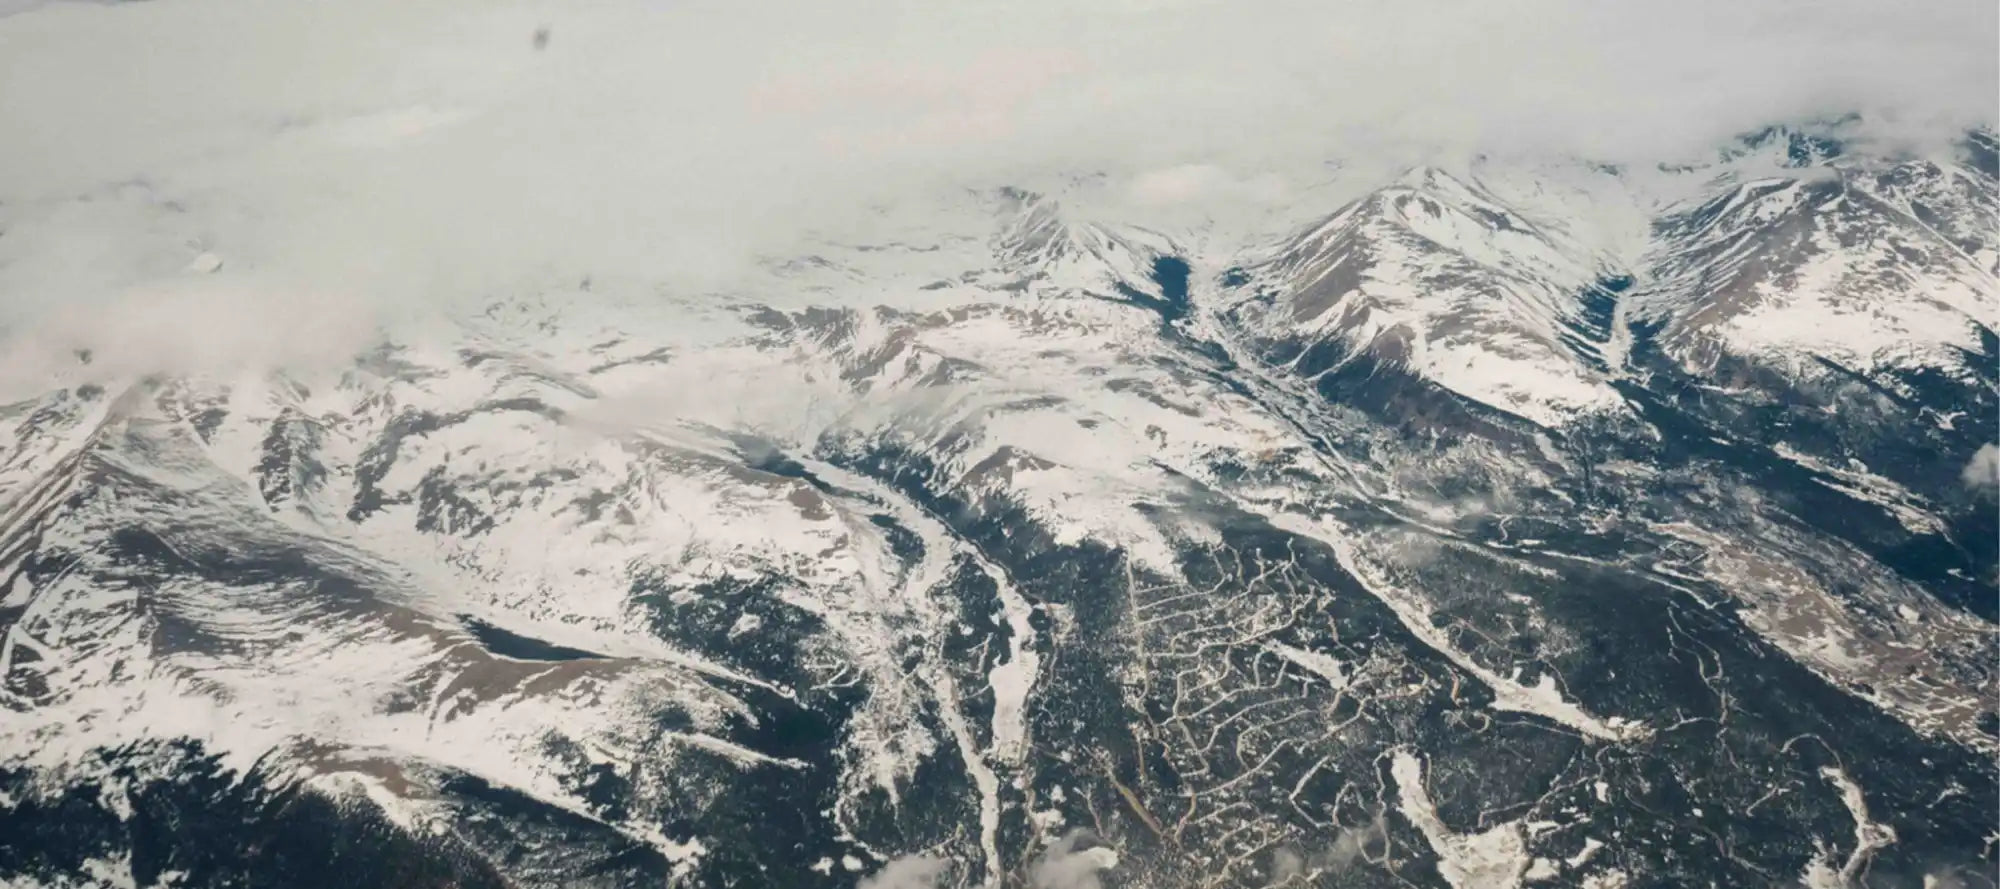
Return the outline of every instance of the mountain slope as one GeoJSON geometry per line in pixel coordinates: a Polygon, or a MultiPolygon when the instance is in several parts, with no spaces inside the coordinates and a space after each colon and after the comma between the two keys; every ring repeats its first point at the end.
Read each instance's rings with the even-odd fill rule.
{"type": "Polygon", "coordinates": [[[1741,159],[1656,180],[1595,170],[1423,171],[1380,185],[1279,245],[1193,256],[1189,237],[1085,219],[1079,195],[952,199],[934,224],[772,265],[758,291],[688,302],[580,291],[506,299],[446,330],[398,333],[336,372],[99,379],[82,363],[41,396],[0,410],[0,836],[0,878],[19,885],[852,886],[876,872],[937,874],[936,885],[1256,886],[1990,885],[1989,813],[2000,801],[1992,670],[1994,559],[1975,542],[1996,503],[1957,474],[2000,417],[1961,331],[1907,327],[1887,352],[1837,326],[1780,338],[1758,324],[1760,307],[1946,305],[1991,333],[1990,244],[1975,226],[1982,170],[1812,154],[1784,181],[1735,182],[1741,159]],[[1659,207],[1644,250],[1613,249],[1583,221],[1659,207]]]}
{"type": "Polygon", "coordinates": [[[1594,318],[1587,300],[1600,289],[1604,271],[1588,249],[1534,223],[1476,188],[1436,169],[1409,173],[1401,183],[1373,192],[1283,244],[1271,256],[1243,268],[1242,281],[1262,294],[1239,304],[1232,314],[1263,349],[1310,381],[1335,376],[1356,362],[1374,372],[1408,375],[1484,406],[1546,425],[1617,402],[1600,377],[1604,318],[1594,318]]]}

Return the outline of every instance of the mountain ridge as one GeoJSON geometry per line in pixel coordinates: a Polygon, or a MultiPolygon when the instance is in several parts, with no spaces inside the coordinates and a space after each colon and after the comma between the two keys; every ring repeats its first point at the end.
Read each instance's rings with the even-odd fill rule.
{"type": "MultiPolygon", "coordinates": [[[[399,850],[382,885],[849,886],[911,855],[938,863],[939,885],[1034,885],[1051,861],[1110,886],[1312,886],[1977,885],[1994,860],[1981,818],[2000,798],[1992,669],[1995,499],[1963,474],[1997,424],[1993,288],[1970,222],[1993,203],[1990,173],[1771,137],[1707,170],[1645,173],[1417,169],[1280,236],[1240,247],[1103,220],[1086,193],[953,196],[934,231],[770,264],[769,299],[737,293],[683,329],[668,297],[554,292],[506,297],[449,332],[393,339],[336,369],[67,381],[1,412],[0,829],[0,877],[30,885],[317,885],[343,848],[399,850]],[[1867,332],[1918,345],[1871,364],[1817,347],[1852,326],[1745,339],[1720,319],[1740,293],[1711,283],[1803,243],[1834,229],[1815,263],[1855,272],[1842,300],[1918,306],[1955,281],[1969,339],[1925,339],[1939,327],[1867,332]],[[263,837],[258,818],[321,825],[325,835],[230,852],[232,837],[263,837]],[[1611,218],[1648,220],[1645,250],[1592,227],[1611,218]],[[1736,182],[1775,152],[1802,173],[1736,182]],[[191,810],[237,820],[205,834],[191,810]]],[[[1757,296],[1776,304],[1820,295],[1805,276],[1757,296]]]]}

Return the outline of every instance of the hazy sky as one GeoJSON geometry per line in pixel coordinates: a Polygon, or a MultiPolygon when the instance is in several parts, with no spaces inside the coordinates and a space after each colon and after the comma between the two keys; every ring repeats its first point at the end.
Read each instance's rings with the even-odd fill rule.
{"type": "Polygon", "coordinates": [[[1173,203],[1230,189],[1281,199],[1290,174],[1332,157],[1392,165],[1476,150],[1561,153],[1624,161],[1681,158],[1768,122],[1862,111],[1881,133],[1927,137],[1994,118],[2000,18],[1992,1],[1566,0],[1117,0],[1088,3],[770,2],[763,0],[156,0],[134,3],[0,1],[0,324],[103,326],[106,305],[147,321],[138,337],[200,305],[268,315],[238,340],[321,313],[360,328],[348,306],[391,307],[591,274],[710,281],[809,228],[833,226],[867,200],[942,183],[987,186],[1069,172],[1103,172],[1145,199],[1173,203]],[[180,271],[204,251],[224,259],[222,272],[193,279],[180,271]],[[552,38],[537,52],[532,35],[546,25],[552,38]]]}

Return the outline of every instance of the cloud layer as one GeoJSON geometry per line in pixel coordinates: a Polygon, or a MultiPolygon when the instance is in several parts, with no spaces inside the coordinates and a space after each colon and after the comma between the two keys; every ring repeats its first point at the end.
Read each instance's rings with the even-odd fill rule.
{"type": "Polygon", "coordinates": [[[1992,2],[1685,2],[1286,0],[1122,0],[1110,3],[938,4],[883,0],[839,4],[642,0],[346,0],[166,0],[143,4],[14,1],[0,7],[0,322],[16,331],[61,307],[149,305],[159,287],[255,294],[267,306],[354,305],[359,319],[594,275],[600,280],[711,286],[811,229],[840,228],[872,202],[943,186],[1028,182],[1071,172],[1102,172],[1129,182],[1137,206],[1218,194],[1268,202],[1324,159],[1397,165],[1460,152],[1551,152],[1617,160],[1677,159],[1763,123],[1861,111],[1885,134],[1924,138],[1993,118],[1999,18],[1992,2]],[[225,268],[196,285],[175,277],[203,251],[223,257],[225,268]]]}
{"type": "Polygon", "coordinates": [[[1990,443],[1980,447],[1962,470],[1962,479],[1967,487],[1976,491],[2000,488],[2000,445],[1990,443]]]}

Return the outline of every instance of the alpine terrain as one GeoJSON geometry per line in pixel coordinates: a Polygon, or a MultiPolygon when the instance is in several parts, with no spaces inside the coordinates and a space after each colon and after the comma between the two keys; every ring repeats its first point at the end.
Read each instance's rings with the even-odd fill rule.
{"type": "MultiPolygon", "coordinates": [[[[1055,889],[1222,887],[1909,887],[1992,887],[2000,847],[1999,668],[2000,140],[1983,130],[1932,156],[1775,127],[1681,167],[1490,159],[1379,176],[1336,168],[1277,208],[1137,215],[1094,179],[934,194],[765,264],[752,285],[709,293],[566,279],[493,294],[480,312],[397,328],[335,370],[150,374],[85,350],[0,407],[0,879],[14,887],[1013,887],[1055,889]]],[[[190,254],[188,276],[233,274],[220,257],[190,254]]]]}

